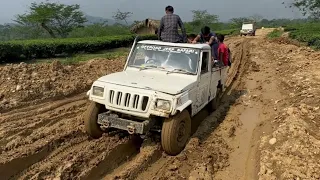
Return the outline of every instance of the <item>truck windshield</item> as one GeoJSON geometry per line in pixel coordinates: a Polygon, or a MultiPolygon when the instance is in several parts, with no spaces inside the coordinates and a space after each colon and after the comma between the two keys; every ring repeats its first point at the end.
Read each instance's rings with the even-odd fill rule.
{"type": "Polygon", "coordinates": [[[129,67],[148,68],[157,68],[161,70],[176,72],[176,73],[195,74],[197,73],[198,62],[200,54],[200,49],[175,47],[159,45],[145,44],[137,44],[137,45],[129,59],[128,65],[129,67]]]}
{"type": "Polygon", "coordinates": [[[249,30],[253,29],[253,24],[243,24],[242,27],[243,30],[249,30]]]}

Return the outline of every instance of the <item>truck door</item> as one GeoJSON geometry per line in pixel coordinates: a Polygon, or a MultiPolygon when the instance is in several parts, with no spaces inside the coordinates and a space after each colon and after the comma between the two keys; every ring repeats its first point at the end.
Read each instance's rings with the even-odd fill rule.
{"type": "Polygon", "coordinates": [[[209,96],[210,96],[209,92],[211,75],[210,69],[211,69],[209,65],[210,65],[211,56],[209,50],[206,50],[201,53],[201,63],[200,80],[198,81],[197,92],[197,99],[195,105],[197,113],[198,112],[205,106],[206,106],[209,100],[209,96]]]}

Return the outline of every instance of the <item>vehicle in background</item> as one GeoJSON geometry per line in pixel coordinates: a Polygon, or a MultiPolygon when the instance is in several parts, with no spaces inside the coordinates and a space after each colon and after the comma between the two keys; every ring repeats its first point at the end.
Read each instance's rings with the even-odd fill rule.
{"type": "Polygon", "coordinates": [[[240,36],[244,35],[244,36],[248,35],[253,36],[255,36],[256,26],[255,28],[255,23],[253,22],[244,22],[242,25],[242,27],[240,31],[240,36]]]}

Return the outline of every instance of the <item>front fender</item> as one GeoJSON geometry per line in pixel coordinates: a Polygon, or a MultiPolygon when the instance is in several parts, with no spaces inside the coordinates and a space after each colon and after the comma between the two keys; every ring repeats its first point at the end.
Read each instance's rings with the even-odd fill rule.
{"type": "Polygon", "coordinates": [[[189,100],[185,102],[181,105],[176,108],[174,114],[178,113],[176,112],[181,112],[185,109],[190,105],[192,104],[192,100],[189,100]]]}

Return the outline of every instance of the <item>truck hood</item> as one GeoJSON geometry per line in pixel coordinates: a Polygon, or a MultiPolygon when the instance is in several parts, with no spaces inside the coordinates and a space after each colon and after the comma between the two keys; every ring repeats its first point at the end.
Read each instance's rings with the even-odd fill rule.
{"type": "Polygon", "coordinates": [[[140,71],[127,71],[119,72],[107,75],[102,77],[98,79],[98,81],[125,86],[137,88],[148,89],[174,95],[185,91],[195,85],[196,81],[194,77],[193,78],[187,75],[182,74],[172,73],[167,74],[163,71],[159,72],[146,70],[142,70],[140,71]]]}

